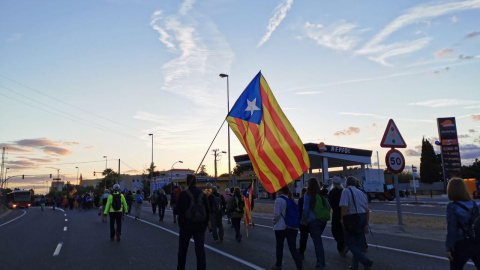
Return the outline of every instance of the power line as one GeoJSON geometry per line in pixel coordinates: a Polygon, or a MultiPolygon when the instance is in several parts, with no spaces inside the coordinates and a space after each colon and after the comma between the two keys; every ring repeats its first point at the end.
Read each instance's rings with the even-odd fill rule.
{"type": "Polygon", "coordinates": [[[138,170],[133,168],[125,163],[126,162],[121,161],[121,163],[122,163],[126,166],[135,171],[142,172],[138,170]]]}
{"type": "Polygon", "coordinates": [[[0,78],[1,77],[15,83],[24,87],[30,90],[45,96],[62,103],[92,115],[96,117],[98,117],[114,123],[128,128],[133,130],[137,130],[135,128],[131,127],[119,122],[112,120],[108,118],[88,111],[84,109],[68,103],[57,98],[51,96],[33,88],[26,85],[10,78],[0,74],[0,78]]]}
{"type": "Polygon", "coordinates": [[[37,109],[46,112],[72,121],[81,123],[98,129],[127,137],[129,137],[137,140],[146,141],[137,137],[124,133],[100,126],[93,123],[91,123],[83,119],[70,114],[59,110],[54,108],[50,108],[49,106],[42,103],[34,100],[16,92],[3,86],[0,86],[0,87],[13,92],[27,99],[31,100],[51,109],[55,110],[59,112],[67,115],[74,118],[77,118],[78,120],[73,119],[44,109],[24,102],[15,98],[4,95],[0,93],[0,95],[26,105],[37,109]]]}

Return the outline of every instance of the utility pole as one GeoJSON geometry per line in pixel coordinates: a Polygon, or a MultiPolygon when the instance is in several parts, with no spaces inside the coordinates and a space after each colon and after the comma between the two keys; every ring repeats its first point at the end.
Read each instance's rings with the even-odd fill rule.
{"type": "Polygon", "coordinates": [[[217,177],[217,158],[218,154],[216,153],[220,150],[218,149],[213,149],[212,151],[214,154],[213,153],[214,157],[214,175],[216,179],[217,177]]]}
{"type": "Polygon", "coordinates": [[[118,182],[117,182],[119,185],[120,181],[120,158],[118,161],[118,182]]]}

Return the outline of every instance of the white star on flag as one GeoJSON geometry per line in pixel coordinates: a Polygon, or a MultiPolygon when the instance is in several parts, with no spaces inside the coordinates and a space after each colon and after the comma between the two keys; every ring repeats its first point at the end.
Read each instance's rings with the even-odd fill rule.
{"type": "Polygon", "coordinates": [[[251,116],[253,115],[254,111],[259,110],[261,109],[256,106],[256,98],[252,101],[250,101],[247,99],[248,106],[247,107],[245,110],[245,111],[249,111],[251,112],[251,116]]]}

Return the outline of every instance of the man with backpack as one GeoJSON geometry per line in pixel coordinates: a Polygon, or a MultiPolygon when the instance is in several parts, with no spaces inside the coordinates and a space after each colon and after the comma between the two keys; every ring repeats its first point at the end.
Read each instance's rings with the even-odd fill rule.
{"type": "Polygon", "coordinates": [[[222,220],[223,215],[226,207],[226,203],[224,197],[218,193],[218,189],[214,186],[211,194],[208,198],[210,209],[210,223],[213,237],[212,242],[223,242],[224,232],[222,220]],[[216,231],[218,227],[218,232],[216,231]]]}
{"type": "Polygon", "coordinates": [[[276,264],[270,269],[275,270],[281,270],[282,266],[284,242],[287,238],[287,243],[291,254],[298,270],[303,269],[302,260],[298,251],[296,248],[296,239],[300,222],[300,216],[298,207],[293,199],[287,184],[278,191],[279,195],[275,201],[273,222],[276,241],[276,264]]]}
{"type": "Polygon", "coordinates": [[[160,222],[163,221],[165,212],[165,209],[168,204],[168,199],[166,195],[165,196],[165,192],[162,188],[161,190],[160,188],[159,193],[157,200],[158,207],[159,213],[159,220],[160,222]]]}
{"type": "Polygon", "coordinates": [[[244,211],[245,203],[239,187],[235,187],[234,189],[233,196],[227,199],[227,213],[230,213],[231,217],[231,221],[233,226],[235,230],[236,235],[235,237],[237,241],[237,242],[241,242],[242,236],[240,232],[240,223],[242,218],[244,214],[244,211]]]}
{"type": "Polygon", "coordinates": [[[104,212],[105,216],[108,212],[110,216],[110,238],[113,242],[115,234],[118,241],[120,241],[122,222],[123,213],[127,211],[128,207],[126,201],[124,197],[120,192],[120,186],[117,184],[115,184],[112,192],[108,197],[104,212]],[[115,222],[117,226],[115,230],[115,228],[115,222]]]}
{"type": "Polygon", "coordinates": [[[204,192],[196,187],[196,176],[188,174],[187,177],[187,181],[188,189],[180,193],[177,201],[173,210],[174,214],[178,215],[178,222],[180,227],[179,238],[179,246],[177,270],[185,270],[187,252],[190,239],[193,237],[195,246],[195,250],[197,261],[197,270],[206,270],[206,260],[204,247],[205,233],[209,219],[210,207],[206,196],[204,192]]]}

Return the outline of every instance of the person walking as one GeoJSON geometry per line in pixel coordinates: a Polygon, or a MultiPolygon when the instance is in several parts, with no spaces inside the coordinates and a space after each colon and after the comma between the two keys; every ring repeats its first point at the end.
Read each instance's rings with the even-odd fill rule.
{"type": "Polygon", "coordinates": [[[41,211],[44,211],[44,209],[46,202],[45,196],[42,195],[41,199],[40,200],[41,211]]]}
{"type": "Polygon", "coordinates": [[[365,270],[371,269],[373,262],[362,252],[364,248],[364,237],[369,231],[368,227],[369,217],[369,209],[367,195],[360,190],[356,188],[356,178],[350,175],[346,180],[347,187],[342,191],[339,205],[341,209],[341,220],[343,224],[345,241],[346,245],[353,255],[351,269],[352,270],[358,269],[359,263],[363,265],[365,270]]]}
{"type": "MultiPolygon", "coordinates": [[[[300,233],[299,247],[298,251],[302,260],[304,259],[304,254],[307,245],[309,232],[308,226],[309,225],[300,223],[299,227],[300,233]]],[[[298,201],[298,206],[299,210],[300,218],[301,219],[303,213],[304,199],[305,194],[307,190],[304,186],[301,191],[300,197],[298,201]]]]}
{"type": "MultiPolygon", "coordinates": [[[[104,211],[106,207],[107,201],[110,194],[108,189],[105,189],[104,193],[100,198],[100,207],[99,214],[104,211]],[[103,208],[103,211],[102,210],[103,208]]],[[[102,222],[107,222],[107,216],[106,214],[102,214],[102,222]]]]}
{"type": "Polygon", "coordinates": [[[161,189],[157,192],[159,193],[158,195],[157,202],[159,214],[159,220],[160,222],[163,221],[165,213],[165,209],[168,204],[168,199],[166,195],[165,196],[165,191],[162,189],[161,189]]]}
{"type": "MultiPolygon", "coordinates": [[[[232,193],[229,188],[226,188],[225,190],[225,194],[223,196],[226,202],[228,202],[230,197],[234,196],[232,194],[232,193]]],[[[231,216],[229,212],[225,215],[227,215],[227,224],[231,224],[231,216]]]]}
{"type": "Polygon", "coordinates": [[[134,197],[135,203],[134,205],[135,209],[135,220],[140,219],[141,215],[141,208],[143,204],[143,197],[140,190],[137,190],[134,197]]]}
{"type": "Polygon", "coordinates": [[[153,191],[152,195],[150,199],[152,210],[153,214],[156,214],[157,203],[158,195],[158,191],[153,191]]]}
{"type": "Polygon", "coordinates": [[[190,240],[193,236],[195,247],[195,251],[197,262],[197,270],[206,270],[206,261],[204,245],[205,237],[205,233],[209,219],[209,214],[210,212],[208,200],[204,192],[196,187],[196,179],[194,175],[189,174],[187,177],[187,181],[188,189],[180,193],[177,201],[173,210],[174,214],[178,214],[178,223],[180,228],[177,270],[184,270],[186,266],[186,258],[190,240]]]}
{"type": "Polygon", "coordinates": [[[235,238],[237,242],[241,242],[242,236],[240,232],[240,223],[243,216],[244,212],[245,203],[239,187],[235,187],[234,189],[233,196],[228,199],[227,204],[227,212],[230,213],[231,217],[232,224],[235,230],[235,238]]]}
{"type": "Polygon", "coordinates": [[[133,195],[131,191],[128,191],[126,195],[126,201],[128,206],[128,210],[127,214],[130,215],[131,210],[133,201],[134,200],[133,195]]]}
{"type": "Polygon", "coordinates": [[[326,267],[325,255],[323,246],[322,235],[328,220],[330,220],[330,207],[326,198],[322,196],[321,188],[318,182],[315,178],[311,178],[308,180],[307,191],[304,197],[304,202],[302,216],[302,223],[307,225],[314,244],[316,259],[316,264],[315,269],[320,270],[326,267]]]}
{"type": "Polygon", "coordinates": [[[337,243],[337,251],[343,256],[347,254],[348,250],[345,245],[344,238],[344,233],[341,221],[341,210],[339,205],[342,192],[343,191],[342,180],[340,177],[334,176],[332,182],[333,187],[330,191],[328,195],[328,199],[332,210],[331,231],[334,238],[337,243]]]}
{"type": "Polygon", "coordinates": [[[459,178],[453,178],[448,182],[447,191],[448,198],[451,202],[448,204],[446,209],[447,233],[445,245],[446,252],[446,256],[450,261],[450,269],[453,270],[462,269],[469,259],[471,258],[477,269],[480,269],[480,243],[477,235],[477,239],[475,240],[469,229],[471,225],[479,222],[479,206],[472,200],[465,183],[463,179],[459,178]]]}
{"type": "Polygon", "coordinates": [[[177,221],[177,216],[173,210],[175,207],[176,202],[177,202],[180,191],[179,187],[175,187],[173,191],[172,189],[170,201],[170,208],[172,209],[173,217],[173,223],[176,223],[177,221]]]}
{"type": "Polygon", "coordinates": [[[223,242],[224,234],[224,230],[222,221],[222,217],[225,211],[226,203],[224,197],[218,193],[218,190],[216,186],[212,187],[212,192],[210,196],[208,196],[209,205],[210,209],[210,223],[212,232],[213,242],[223,242]],[[217,231],[218,228],[218,233],[217,231]]]}
{"type": "MultiPolygon", "coordinates": [[[[298,226],[288,226],[287,224],[290,220],[290,216],[287,210],[291,210],[287,207],[289,203],[296,209],[298,215],[298,207],[292,199],[292,195],[287,184],[278,191],[278,196],[275,201],[274,208],[273,225],[274,225],[273,229],[275,233],[276,245],[276,264],[270,269],[275,270],[281,270],[282,266],[284,242],[287,238],[287,243],[291,254],[295,262],[297,270],[303,269],[302,260],[298,251],[296,248],[296,239],[298,232],[298,226]]],[[[296,225],[299,225],[299,216],[294,218],[296,221],[296,225]]]]}
{"type": "Polygon", "coordinates": [[[104,210],[105,215],[108,213],[110,217],[110,238],[113,242],[115,235],[117,241],[120,241],[122,225],[122,221],[123,213],[127,211],[128,207],[125,199],[123,195],[120,191],[120,187],[119,184],[114,184],[112,194],[108,195],[106,206],[104,210]],[[114,227],[116,223],[116,228],[114,227]]]}

